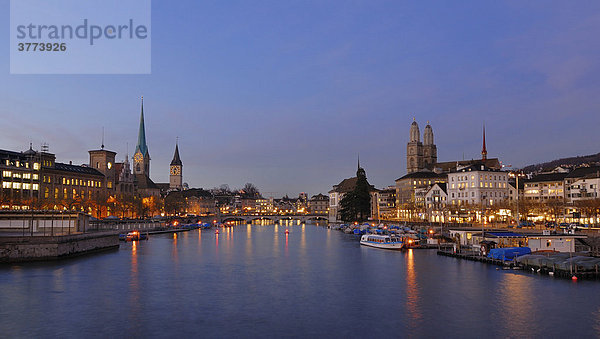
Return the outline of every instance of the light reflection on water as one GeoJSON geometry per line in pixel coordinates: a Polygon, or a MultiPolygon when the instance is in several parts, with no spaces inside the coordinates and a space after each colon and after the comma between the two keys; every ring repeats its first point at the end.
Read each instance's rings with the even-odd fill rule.
{"type": "Polygon", "coordinates": [[[414,256],[414,249],[409,249],[406,253],[406,306],[410,319],[415,322],[421,319],[420,309],[419,303],[420,299],[419,292],[419,288],[417,280],[417,275],[415,267],[414,256]]]}
{"type": "Polygon", "coordinates": [[[417,250],[399,252],[360,247],[357,237],[329,229],[292,222],[288,225],[244,225],[221,229],[222,235],[214,235],[214,229],[151,236],[149,240],[122,244],[120,250],[51,263],[0,266],[0,328],[4,337],[45,337],[56,333],[63,337],[105,336],[110,337],[236,337],[294,336],[309,337],[545,337],[592,337],[600,335],[599,283],[588,281],[572,282],[528,273],[496,270],[494,266],[437,256],[435,251],[417,250]],[[291,232],[282,237],[287,228],[291,232]]]}

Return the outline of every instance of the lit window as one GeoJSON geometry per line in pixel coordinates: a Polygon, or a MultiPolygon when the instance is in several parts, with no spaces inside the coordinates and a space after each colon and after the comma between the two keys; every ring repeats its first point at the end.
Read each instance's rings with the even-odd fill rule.
{"type": "Polygon", "coordinates": [[[5,181],[2,184],[2,188],[11,188],[11,182],[5,181]]]}
{"type": "Polygon", "coordinates": [[[40,166],[40,164],[36,162],[36,163],[33,164],[34,171],[35,170],[39,170],[40,166]]]}
{"type": "Polygon", "coordinates": [[[10,171],[3,171],[3,177],[12,177],[12,172],[10,171]]]}
{"type": "Polygon", "coordinates": [[[21,187],[21,183],[17,182],[13,182],[12,184],[12,188],[15,189],[20,189],[21,187]]]}
{"type": "Polygon", "coordinates": [[[39,190],[39,184],[34,183],[32,186],[33,190],[39,190]]]}
{"type": "Polygon", "coordinates": [[[27,183],[23,183],[23,189],[27,189],[27,190],[31,189],[31,184],[27,183]]]}

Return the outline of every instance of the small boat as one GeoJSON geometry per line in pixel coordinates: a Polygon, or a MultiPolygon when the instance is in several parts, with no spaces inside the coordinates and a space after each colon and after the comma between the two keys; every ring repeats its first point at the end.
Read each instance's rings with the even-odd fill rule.
{"type": "Polygon", "coordinates": [[[363,245],[377,248],[395,250],[399,250],[403,248],[404,244],[400,238],[394,237],[388,235],[366,234],[361,237],[360,245],[363,245]]]}
{"type": "Polygon", "coordinates": [[[133,232],[128,232],[125,239],[127,241],[132,241],[147,240],[147,235],[145,234],[143,234],[138,231],[131,231],[133,232]]]}

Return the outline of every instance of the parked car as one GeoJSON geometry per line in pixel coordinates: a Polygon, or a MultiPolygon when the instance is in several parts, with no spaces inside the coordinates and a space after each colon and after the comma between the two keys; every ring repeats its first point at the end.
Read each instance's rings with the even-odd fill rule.
{"type": "Polygon", "coordinates": [[[546,228],[554,228],[558,225],[554,222],[546,222],[545,225],[546,228]]]}

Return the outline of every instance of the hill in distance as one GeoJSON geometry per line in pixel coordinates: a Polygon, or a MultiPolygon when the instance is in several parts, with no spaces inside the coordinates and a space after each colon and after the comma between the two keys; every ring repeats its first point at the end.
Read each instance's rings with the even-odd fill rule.
{"type": "Polygon", "coordinates": [[[559,166],[567,168],[571,168],[578,167],[585,164],[592,165],[600,164],[600,153],[597,154],[582,156],[571,157],[559,159],[548,162],[533,165],[529,165],[521,169],[526,173],[531,172],[543,172],[552,170],[559,166]]]}

